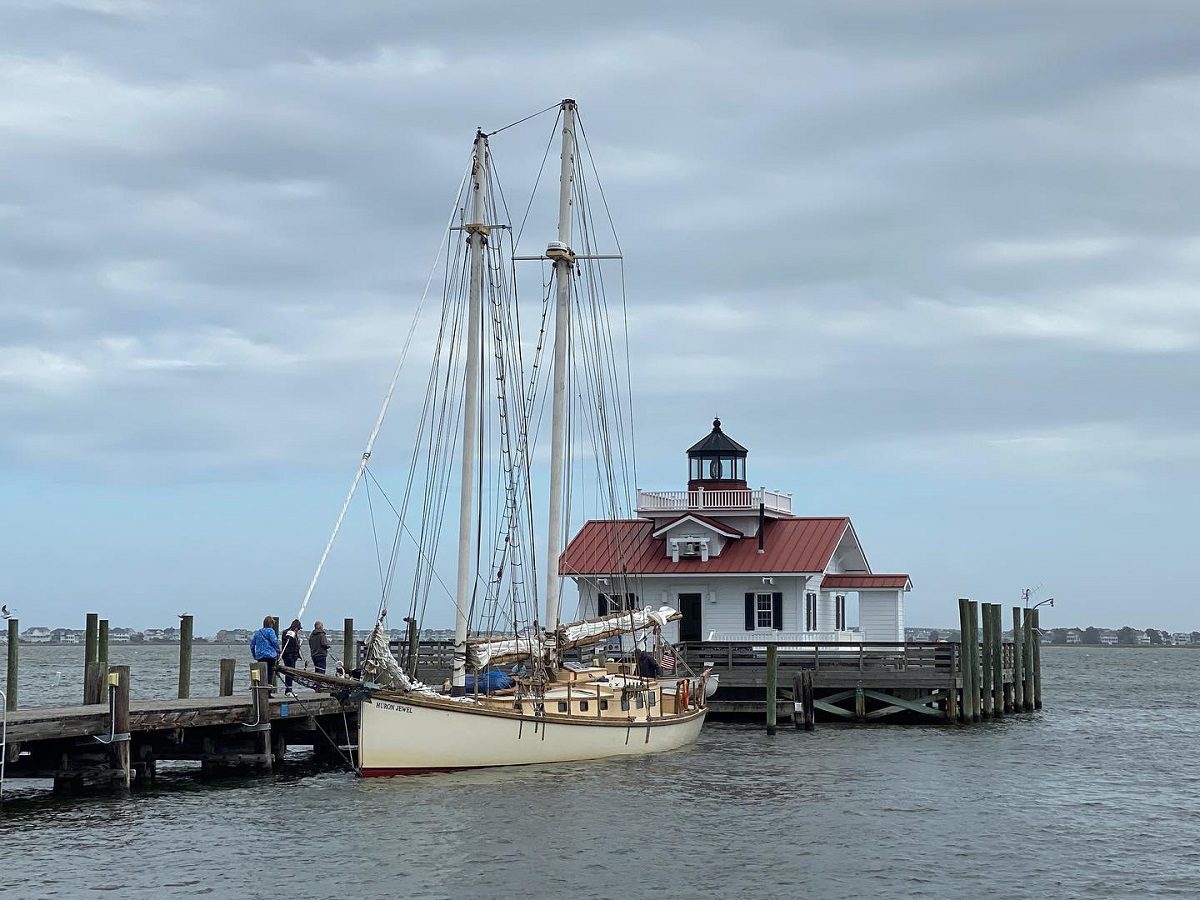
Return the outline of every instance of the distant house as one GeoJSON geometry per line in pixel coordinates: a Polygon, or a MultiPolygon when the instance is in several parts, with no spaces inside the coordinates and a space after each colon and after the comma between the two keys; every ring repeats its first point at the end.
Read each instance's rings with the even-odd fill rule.
{"type": "Polygon", "coordinates": [[[59,628],[51,630],[51,643],[68,644],[79,644],[83,642],[85,636],[83,631],[77,629],[59,628]]]}
{"type": "Polygon", "coordinates": [[[1191,643],[1191,637],[1190,633],[1185,633],[1182,632],[1178,633],[1171,634],[1171,642],[1175,645],[1185,645],[1191,643]]]}
{"type": "Polygon", "coordinates": [[[1151,645],[1151,638],[1143,632],[1140,632],[1135,635],[1135,644],[1139,646],[1147,646],[1151,645]]]}
{"type": "Polygon", "coordinates": [[[1099,641],[1101,645],[1108,646],[1113,646],[1118,643],[1119,637],[1116,631],[1109,629],[1102,629],[1099,633],[1099,641]]]}
{"type": "Polygon", "coordinates": [[[31,627],[22,632],[20,636],[22,641],[28,643],[51,643],[51,630],[43,627],[31,627]]]}
{"type": "Polygon", "coordinates": [[[143,636],[145,641],[161,641],[166,639],[163,629],[154,628],[144,629],[143,636]]]}
{"type": "Polygon", "coordinates": [[[1065,639],[1065,644],[1082,644],[1082,638],[1080,632],[1074,629],[1072,629],[1067,631],[1065,639]]]}

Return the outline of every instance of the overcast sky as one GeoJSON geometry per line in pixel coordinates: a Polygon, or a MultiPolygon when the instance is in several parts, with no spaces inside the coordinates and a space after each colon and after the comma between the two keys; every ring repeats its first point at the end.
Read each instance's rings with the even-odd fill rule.
{"type": "MultiPolygon", "coordinates": [[[[127,626],[167,625],[186,608],[203,634],[295,609],[332,524],[410,321],[478,125],[491,130],[569,96],[576,97],[625,252],[641,486],[682,488],[685,448],[704,434],[714,413],[749,451],[749,481],[793,492],[799,515],[851,515],[874,570],[911,572],[908,624],[953,624],[957,596],[1016,603],[1024,587],[1057,601],[1044,623],[1200,629],[1200,595],[1192,568],[1200,494],[1200,223],[1200,9],[1193,3],[756,3],[605,4],[510,3],[469,12],[463,4],[9,0],[0,12],[0,594],[28,625],[79,624],[92,608],[127,626]]],[[[374,556],[339,550],[309,617],[368,619],[376,607],[374,556]]],[[[497,136],[535,152],[527,171],[504,155],[516,195],[529,187],[550,123],[497,136]]],[[[403,439],[407,394],[389,427],[403,439]]]]}

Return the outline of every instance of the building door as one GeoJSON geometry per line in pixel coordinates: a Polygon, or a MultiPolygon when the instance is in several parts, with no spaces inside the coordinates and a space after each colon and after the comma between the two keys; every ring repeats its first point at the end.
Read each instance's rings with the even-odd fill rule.
{"type": "Polygon", "coordinates": [[[679,593],[678,598],[680,612],[682,616],[679,633],[681,642],[695,642],[703,640],[702,617],[702,593],[679,593]]]}

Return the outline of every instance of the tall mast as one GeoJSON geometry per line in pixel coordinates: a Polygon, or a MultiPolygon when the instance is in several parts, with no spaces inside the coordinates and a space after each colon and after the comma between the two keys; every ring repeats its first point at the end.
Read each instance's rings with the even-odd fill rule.
{"type": "Polygon", "coordinates": [[[572,219],[571,212],[576,147],[575,140],[576,103],[571,99],[564,99],[561,104],[563,117],[558,232],[558,240],[548,246],[546,255],[554,260],[556,291],[555,329],[553,362],[552,433],[549,496],[545,628],[555,630],[559,624],[560,578],[558,572],[562,530],[564,453],[566,433],[566,397],[568,376],[567,351],[570,335],[570,297],[575,255],[570,248],[572,219]]]}
{"type": "Polygon", "coordinates": [[[474,488],[480,404],[479,400],[482,287],[484,263],[483,257],[488,229],[486,224],[487,138],[480,129],[475,138],[471,185],[472,196],[470,220],[463,228],[469,235],[469,289],[467,338],[459,519],[458,563],[456,595],[455,646],[451,683],[453,694],[462,695],[465,689],[468,619],[471,601],[471,570],[474,524],[474,488]]]}

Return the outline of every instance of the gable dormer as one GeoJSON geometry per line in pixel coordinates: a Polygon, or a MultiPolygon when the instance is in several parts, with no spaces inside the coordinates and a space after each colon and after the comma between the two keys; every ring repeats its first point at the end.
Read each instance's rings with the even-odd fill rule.
{"type": "Polygon", "coordinates": [[[743,533],[713,518],[692,513],[688,513],[662,525],[652,533],[652,537],[663,542],[664,555],[677,562],[681,559],[697,559],[705,563],[711,557],[719,556],[727,543],[743,537],[743,533]]]}

